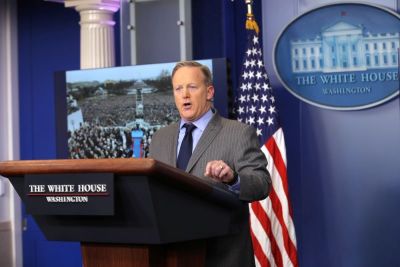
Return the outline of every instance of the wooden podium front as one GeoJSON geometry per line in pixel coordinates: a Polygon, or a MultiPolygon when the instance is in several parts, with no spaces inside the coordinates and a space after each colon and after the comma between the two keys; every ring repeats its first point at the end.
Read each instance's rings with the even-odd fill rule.
{"type": "Polygon", "coordinates": [[[182,242],[174,244],[158,245],[122,245],[85,243],[81,243],[82,256],[83,260],[83,266],[88,267],[118,267],[122,266],[149,267],[157,266],[174,267],[188,267],[186,266],[196,267],[205,266],[205,240],[195,240],[197,241],[182,242]]]}
{"type": "Polygon", "coordinates": [[[242,202],[222,184],[204,180],[152,159],[87,159],[83,160],[48,160],[0,162],[0,174],[9,179],[48,240],[69,241],[80,241],[84,267],[165,266],[171,267],[186,266],[205,266],[205,244],[209,238],[227,235],[235,233],[236,223],[246,216],[246,204],[242,202]]]}

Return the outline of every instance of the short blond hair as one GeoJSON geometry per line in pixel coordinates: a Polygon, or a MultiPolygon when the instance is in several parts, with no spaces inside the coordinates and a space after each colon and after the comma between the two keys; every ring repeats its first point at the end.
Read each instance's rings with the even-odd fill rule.
{"type": "Polygon", "coordinates": [[[208,86],[212,85],[212,75],[210,70],[207,66],[195,61],[181,61],[176,64],[172,72],[171,78],[173,78],[177,70],[178,70],[183,67],[191,67],[200,68],[204,76],[204,81],[207,87],[208,86]]]}

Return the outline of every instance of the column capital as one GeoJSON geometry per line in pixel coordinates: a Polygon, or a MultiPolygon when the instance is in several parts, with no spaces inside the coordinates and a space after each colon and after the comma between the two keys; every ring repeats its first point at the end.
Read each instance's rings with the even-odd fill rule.
{"type": "Polygon", "coordinates": [[[91,10],[106,10],[114,12],[118,11],[120,7],[120,0],[65,0],[64,3],[65,7],[70,8],[74,8],[78,11],[91,10]]]}
{"type": "Polygon", "coordinates": [[[114,13],[120,8],[120,0],[65,0],[64,4],[66,8],[73,8],[80,13],[81,39],[81,69],[94,68],[111,67],[115,65],[114,36],[114,28],[115,22],[113,18],[114,13]]]}

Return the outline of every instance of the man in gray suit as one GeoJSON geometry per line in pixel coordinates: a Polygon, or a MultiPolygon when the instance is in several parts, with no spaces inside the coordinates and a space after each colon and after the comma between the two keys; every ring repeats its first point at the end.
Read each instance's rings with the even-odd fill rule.
{"type": "MultiPolygon", "coordinates": [[[[212,101],[214,94],[210,70],[205,66],[193,61],[178,62],[172,73],[172,80],[175,103],[180,115],[181,120],[157,131],[153,136],[150,146],[150,156],[160,161],[185,170],[185,171],[203,179],[210,179],[219,181],[227,185],[229,189],[237,194],[239,199],[245,203],[263,199],[267,197],[270,190],[271,182],[270,176],[266,168],[267,164],[266,158],[260,149],[260,145],[254,128],[239,122],[222,118],[212,106],[212,101]]],[[[247,213],[239,219],[240,228],[238,233],[227,237],[212,238],[207,241],[206,260],[206,266],[221,267],[246,267],[255,265],[251,240],[247,205],[244,205],[247,213]]]]}

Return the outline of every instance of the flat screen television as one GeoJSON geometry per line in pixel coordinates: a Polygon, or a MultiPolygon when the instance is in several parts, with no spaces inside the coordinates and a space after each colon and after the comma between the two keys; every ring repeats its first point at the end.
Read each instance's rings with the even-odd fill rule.
{"type": "MultiPolygon", "coordinates": [[[[152,136],[155,131],[171,123],[179,120],[179,114],[176,109],[173,97],[171,81],[171,73],[176,62],[166,63],[129,66],[96,69],[74,70],[57,72],[55,76],[57,158],[71,158],[75,159],[96,158],[147,157],[152,136]]],[[[210,59],[197,61],[208,66],[212,72],[215,89],[214,105],[222,116],[228,117],[228,92],[227,65],[225,59],[210,59]]]]}

